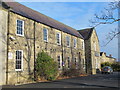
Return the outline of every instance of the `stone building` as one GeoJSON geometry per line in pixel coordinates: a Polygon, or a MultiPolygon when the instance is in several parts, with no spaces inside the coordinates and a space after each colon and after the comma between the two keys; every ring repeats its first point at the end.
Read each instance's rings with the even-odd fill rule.
{"type": "Polygon", "coordinates": [[[100,57],[101,63],[107,62],[112,63],[116,62],[116,59],[112,57],[111,53],[108,57],[108,54],[107,56],[105,52],[100,52],[100,57]]]}
{"type": "MultiPolygon", "coordinates": [[[[2,48],[0,48],[0,67],[1,73],[0,73],[2,80],[1,78],[0,84],[19,84],[28,83],[32,81],[31,79],[34,79],[35,71],[35,64],[37,56],[37,54],[43,50],[49,54],[54,60],[58,62],[59,70],[62,71],[63,67],[67,69],[69,69],[71,65],[73,62],[77,64],[76,67],[81,69],[81,70],[85,72],[85,57],[84,40],[82,35],[76,30],[53,19],[42,14],[16,2],[2,2],[2,6],[0,8],[0,22],[1,20],[0,24],[0,44],[2,48]]],[[[96,42],[97,38],[95,37],[96,39],[94,40],[98,45],[98,41],[96,42]]],[[[92,33],[96,35],[95,31],[92,33]]],[[[100,48],[96,48],[97,51],[100,48]]],[[[91,36],[94,37],[94,35],[91,36]]],[[[90,63],[93,64],[95,63],[90,63]]]]}
{"type": "Polygon", "coordinates": [[[99,71],[101,67],[99,66],[101,66],[100,63],[100,54],[99,56],[100,52],[99,40],[97,34],[94,28],[89,28],[87,29],[79,30],[79,33],[84,37],[85,43],[85,52],[86,66],[86,72],[89,74],[96,74],[96,70],[99,69],[99,71]]]}

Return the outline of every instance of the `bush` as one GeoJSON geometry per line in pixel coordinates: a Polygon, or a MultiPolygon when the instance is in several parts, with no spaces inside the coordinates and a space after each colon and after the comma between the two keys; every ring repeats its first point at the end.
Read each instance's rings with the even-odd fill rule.
{"type": "Polygon", "coordinates": [[[120,71],[120,62],[116,62],[111,65],[111,67],[112,67],[114,71],[120,71]]]}
{"type": "Polygon", "coordinates": [[[38,53],[37,60],[36,61],[36,65],[37,75],[38,75],[43,78],[47,80],[55,80],[57,78],[58,72],[58,67],[57,62],[54,61],[48,54],[43,51],[40,53],[38,53]]]}
{"type": "Polygon", "coordinates": [[[62,72],[62,76],[72,77],[75,76],[79,76],[81,74],[79,69],[76,69],[75,65],[73,63],[70,69],[66,69],[62,72]]]}

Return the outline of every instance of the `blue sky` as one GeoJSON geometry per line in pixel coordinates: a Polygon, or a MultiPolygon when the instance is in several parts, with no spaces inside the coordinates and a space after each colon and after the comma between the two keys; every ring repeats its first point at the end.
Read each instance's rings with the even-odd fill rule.
{"type": "MultiPolygon", "coordinates": [[[[89,20],[93,18],[95,13],[100,13],[101,10],[109,4],[106,2],[20,2],[20,3],[37,11],[54,19],[61,22],[78,30],[90,27],[91,24],[90,24],[89,20]]],[[[117,38],[114,38],[113,41],[112,41],[105,47],[101,47],[105,44],[104,42],[108,41],[106,40],[106,36],[109,32],[110,31],[117,27],[117,23],[114,24],[108,25],[101,25],[97,27],[96,28],[97,33],[99,38],[100,44],[101,48],[100,46],[101,51],[106,52],[108,56],[110,54],[114,55],[113,56],[113,57],[118,58],[118,42],[117,38]]]]}

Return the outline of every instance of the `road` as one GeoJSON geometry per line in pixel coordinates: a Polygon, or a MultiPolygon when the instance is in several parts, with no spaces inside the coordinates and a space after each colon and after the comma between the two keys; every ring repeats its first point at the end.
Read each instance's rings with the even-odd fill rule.
{"type": "Polygon", "coordinates": [[[77,77],[68,79],[58,80],[50,82],[41,82],[37,83],[29,84],[14,86],[3,86],[3,88],[118,88],[119,81],[120,79],[119,75],[120,75],[118,72],[114,72],[113,74],[100,74],[92,75],[81,77],[77,77]]]}

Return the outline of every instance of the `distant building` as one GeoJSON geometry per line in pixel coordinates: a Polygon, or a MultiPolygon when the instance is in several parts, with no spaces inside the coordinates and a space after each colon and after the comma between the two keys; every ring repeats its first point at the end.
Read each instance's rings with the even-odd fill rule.
{"type": "Polygon", "coordinates": [[[94,28],[89,28],[87,29],[79,30],[79,33],[84,37],[85,43],[85,52],[86,66],[86,70],[88,74],[96,74],[96,69],[100,69],[101,68],[100,61],[100,54],[99,56],[100,52],[99,40],[97,34],[94,28]]]}
{"type": "Polygon", "coordinates": [[[112,63],[116,62],[116,58],[113,58],[111,54],[108,56],[107,56],[105,52],[100,52],[100,57],[101,63],[107,62],[112,63]]]}

